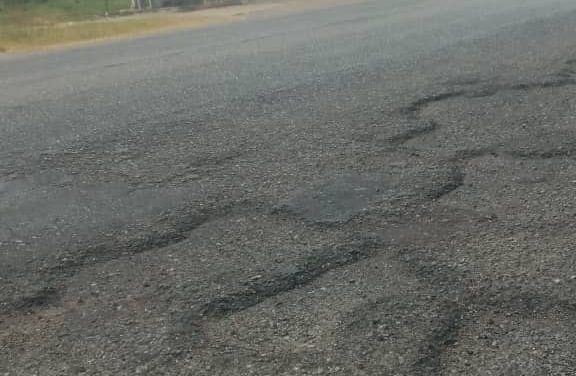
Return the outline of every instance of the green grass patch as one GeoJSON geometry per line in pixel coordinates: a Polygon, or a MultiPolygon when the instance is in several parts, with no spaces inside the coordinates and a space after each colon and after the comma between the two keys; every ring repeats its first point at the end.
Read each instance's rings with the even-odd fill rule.
{"type": "MultiPolygon", "coordinates": [[[[230,15],[205,15],[200,12],[183,12],[169,11],[135,14],[126,16],[110,17],[103,17],[104,12],[102,6],[104,0],[30,0],[30,2],[7,6],[5,2],[3,9],[0,13],[0,52],[21,51],[37,49],[51,46],[140,34],[155,31],[172,29],[182,27],[196,27],[214,23],[225,22],[235,17],[230,15]]],[[[115,12],[128,9],[130,5],[130,0],[110,0],[110,8],[115,12]]]]}
{"type": "Polygon", "coordinates": [[[12,23],[16,22],[25,23],[35,22],[39,19],[55,22],[74,21],[93,18],[105,15],[107,13],[114,13],[130,7],[130,0],[0,0],[0,27],[3,22],[12,23]]]}
{"type": "MultiPolygon", "coordinates": [[[[163,11],[164,12],[132,14],[129,10],[132,0],[0,0],[0,52],[21,51],[91,40],[106,39],[118,36],[134,35],[148,32],[181,27],[199,26],[216,22],[225,22],[231,16],[204,16],[200,14],[163,11]]],[[[205,3],[215,6],[235,3],[231,0],[210,0],[205,3]]]]}
{"type": "Polygon", "coordinates": [[[85,29],[76,27],[64,27],[69,23],[92,20],[102,20],[106,13],[113,14],[130,7],[130,0],[0,0],[0,52],[13,49],[25,45],[37,46],[56,43],[61,36],[63,42],[86,39],[91,34],[104,37],[114,32],[114,27],[106,30],[105,24],[97,25],[92,25],[85,29]],[[71,35],[74,32],[81,32],[78,36],[71,35]]]}

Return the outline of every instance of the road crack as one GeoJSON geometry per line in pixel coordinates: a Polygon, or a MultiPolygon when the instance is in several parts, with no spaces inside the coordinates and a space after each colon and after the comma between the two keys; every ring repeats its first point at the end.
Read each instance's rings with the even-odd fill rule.
{"type": "Polygon", "coordinates": [[[62,286],[62,281],[71,278],[85,268],[151,251],[158,251],[185,241],[192,236],[194,231],[209,222],[239,212],[243,212],[245,208],[259,207],[242,202],[233,204],[218,206],[207,206],[202,209],[191,212],[174,214],[158,220],[158,224],[164,227],[164,230],[150,231],[128,235],[123,234],[124,229],[119,230],[114,236],[95,245],[80,246],[60,251],[58,259],[54,263],[38,270],[37,283],[45,287],[41,291],[17,297],[2,306],[2,312],[42,309],[57,303],[64,292],[64,286],[58,289],[53,286],[62,286]]]}
{"type": "Polygon", "coordinates": [[[432,133],[439,129],[441,126],[439,123],[433,120],[431,120],[426,122],[424,126],[417,128],[413,128],[394,136],[390,137],[388,140],[388,142],[394,145],[400,145],[405,143],[415,138],[428,134],[432,133]]]}
{"type": "MultiPolygon", "coordinates": [[[[422,127],[408,130],[400,134],[390,138],[389,142],[395,145],[401,145],[411,140],[438,130],[442,128],[443,124],[430,119],[425,119],[422,113],[426,108],[434,104],[458,98],[485,98],[494,96],[501,92],[512,91],[521,91],[525,92],[534,90],[566,87],[576,85],[576,60],[567,60],[563,68],[553,74],[551,79],[538,82],[523,82],[514,84],[486,86],[482,88],[474,88],[463,90],[448,91],[425,96],[417,99],[413,101],[408,105],[400,109],[400,114],[405,116],[414,121],[421,121],[426,120],[426,124],[422,127]]],[[[473,83],[476,87],[480,85],[480,81],[474,80],[473,83]]]]}
{"type": "Polygon", "coordinates": [[[381,242],[375,239],[367,239],[356,242],[319,250],[285,272],[276,274],[264,279],[246,283],[245,289],[211,299],[200,308],[200,316],[212,318],[218,318],[242,311],[261,303],[270,298],[289,291],[300,288],[314,281],[329,271],[353,264],[373,256],[381,242]]]}

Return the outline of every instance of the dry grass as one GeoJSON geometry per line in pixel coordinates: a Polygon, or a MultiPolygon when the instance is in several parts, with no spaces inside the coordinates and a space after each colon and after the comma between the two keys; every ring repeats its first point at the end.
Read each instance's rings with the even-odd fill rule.
{"type": "Polygon", "coordinates": [[[223,12],[191,12],[187,13],[175,12],[160,12],[156,13],[88,20],[73,22],[63,22],[48,18],[33,18],[28,15],[19,16],[14,14],[8,21],[5,17],[0,24],[0,51],[19,51],[36,49],[58,45],[118,37],[136,35],[149,32],[154,32],[184,27],[197,27],[209,24],[229,21],[240,16],[223,12]]]}

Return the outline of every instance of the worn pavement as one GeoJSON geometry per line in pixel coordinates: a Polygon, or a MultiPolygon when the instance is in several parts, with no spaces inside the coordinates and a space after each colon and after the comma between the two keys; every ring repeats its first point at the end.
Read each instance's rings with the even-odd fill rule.
{"type": "Polygon", "coordinates": [[[572,0],[352,0],[306,6],[303,2],[271,8],[232,24],[33,54],[0,56],[0,375],[382,375],[407,376],[482,375],[523,376],[576,375],[576,3],[572,0]]]}

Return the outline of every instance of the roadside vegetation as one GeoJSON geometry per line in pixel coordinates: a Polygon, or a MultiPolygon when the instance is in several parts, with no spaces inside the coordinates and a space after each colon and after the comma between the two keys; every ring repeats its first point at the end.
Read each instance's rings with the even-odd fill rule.
{"type": "Polygon", "coordinates": [[[11,0],[0,0],[0,52],[25,50],[76,42],[114,37],[170,28],[192,24],[200,24],[214,21],[198,15],[175,12],[164,12],[140,14],[134,14],[134,6],[144,8],[154,5],[172,4],[155,0],[11,0]]]}

